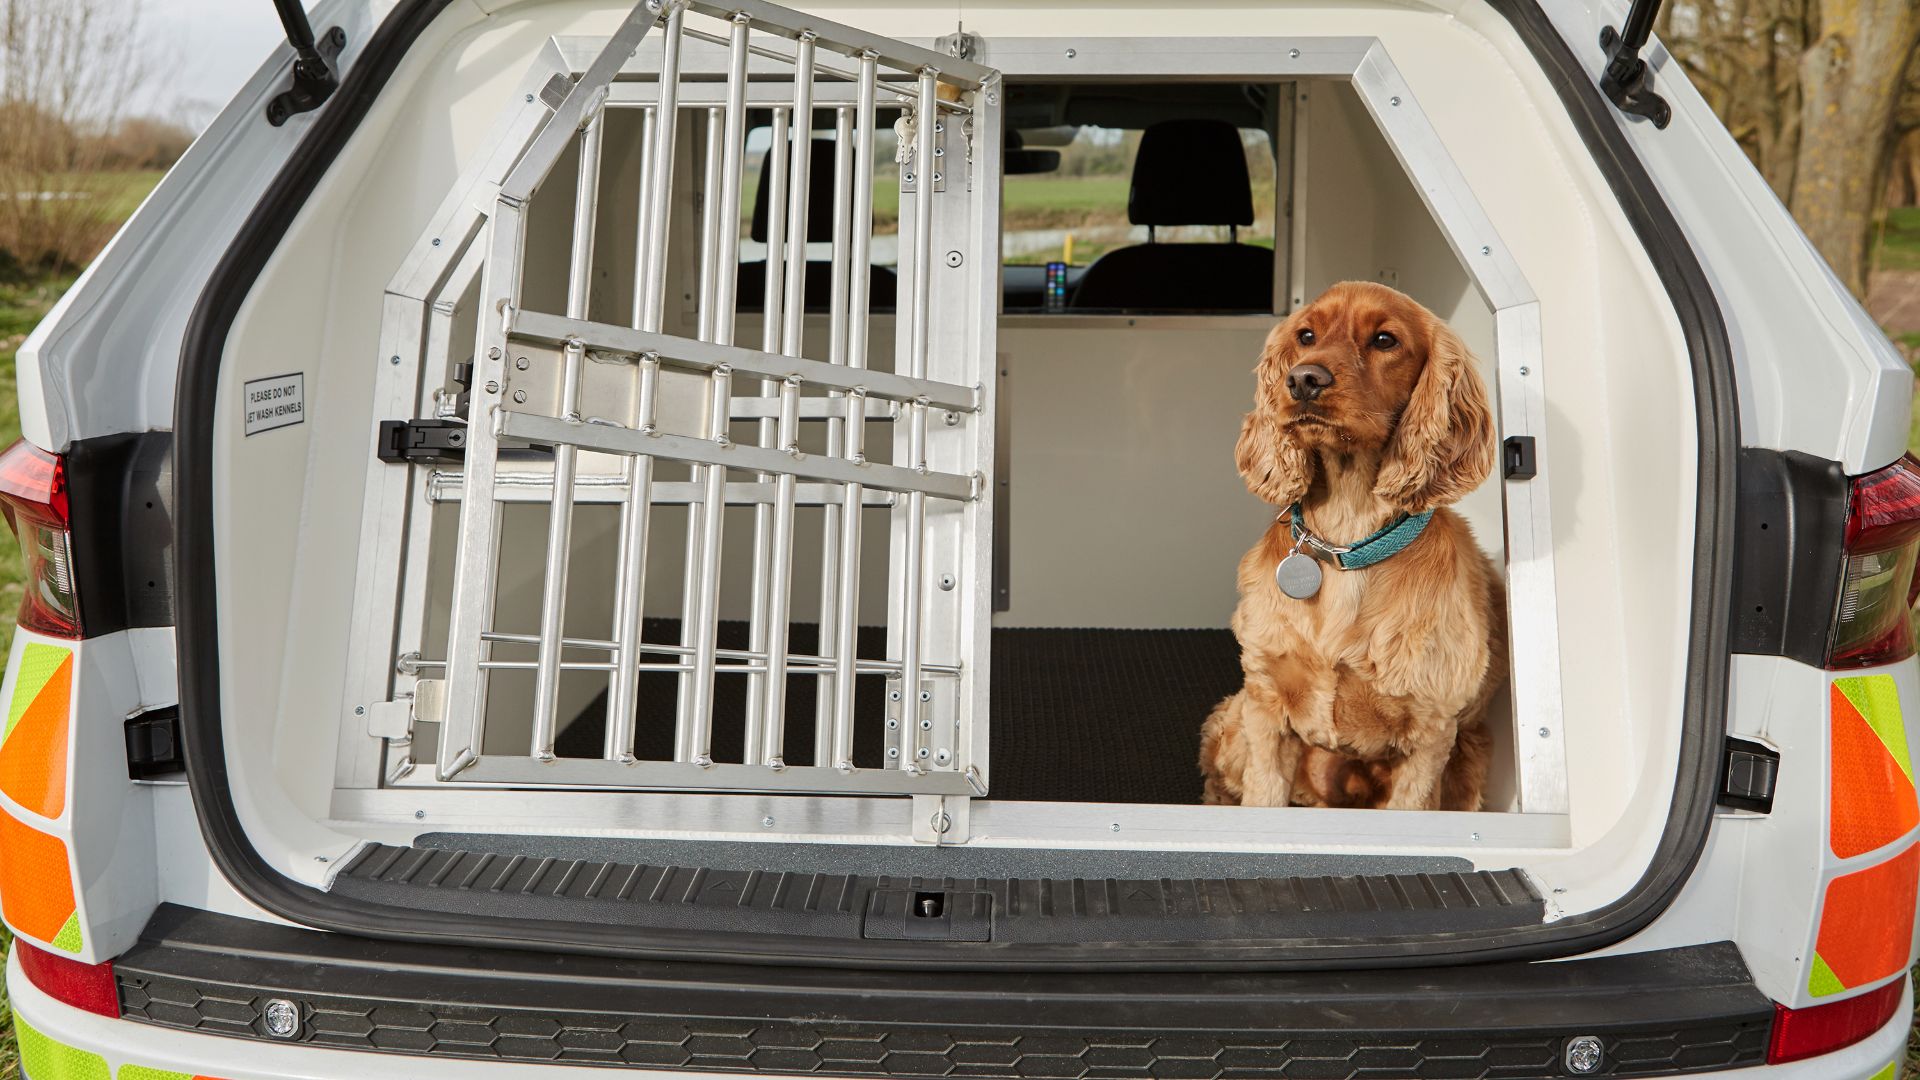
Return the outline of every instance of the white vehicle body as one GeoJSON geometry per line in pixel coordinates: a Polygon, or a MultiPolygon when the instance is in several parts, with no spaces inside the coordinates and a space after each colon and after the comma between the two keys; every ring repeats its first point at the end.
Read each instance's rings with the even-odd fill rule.
{"type": "MultiPolygon", "coordinates": [[[[1327,951],[1230,935],[1114,944],[1116,996],[1191,967],[1234,972],[1192,992],[1288,999],[1318,973],[1357,971],[1354,994],[1487,959],[1523,987],[1559,962],[1622,975],[1587,1015],[1563,987],[1561,1027],[1515,1019],[1558,1076],[1590,1024],[1628,1075],[1892,1078],[1906,1041],[1919,818],[1857,816],[1847,754],[1886,752],[1912,788],[1920,667],[1909,648],[1828,666],[1863,486],[1905,454],[1913,379],[1657,42],[1645,54],[1673,119],[1663,128],[1618,113],[1593,88],[1607,57],[1594,43],[1624,12],[1577,3],[1221,3],[1170,10],[1075,2],[965,9],[911,2],[805,4],[799,17],[924,49],[962,29],[981,77],[952,91],[983,130],[977,189],[943,188],[974,231],[934,233],[954,275],[932,285],[933,380],[978,391],[924,438],[955,473],[1015,478],[1005,501],[978,494],[923,535],[962,583],[926,588],[932,665],[957,656],[951,769],[806,768],[750,780],[680,752],[647,782],[606,760],[541,762],[541,724],[454,694],[487,728],[462,745],[422,702],[446,620],[452,561],[473,557],[438,516],[429,471],[365,454],[381,421],[433,416],[444,368],[468,355],[507,413],[512,349],[491,361],[461,272],[482,291],[520,272],[638,296],[645,270],[600,267],[561,231],[527,230],[524,265],[486,248],[520,147],[594,79],[599,49],[641,15],[611,0],[324,0],[313,22],[346,32],[337,99],[276,128],[261,117],[287,80],[288,53],[270,59],[20,350],[24,439],[80,473],[96,440],[171,432],[173,484],[157,525],[120,506],[124,545],[166,535],[171,578],[120,569],[121,613],[76,639],[21,628],[0,695],[21,719],[51,684],[64,693],[60,801],[33,803],[11,789],[0,741],[0,811],[67,851],[70,901],[3,913],[20,940],[79,969],[119,963],[117,1016],[56,999],[13,959],[7,982],[24,1041],[97,1055],[106,1076],[557,1076],[578,1068],[379,1042],[412,1020],[333,1039],[336,1004],[246,965],[258,956],[303,956],[318,971],[372,970],[371,938],[398,941],[394,971],[430,983],[434,949],[752,963],[749,934],[703,922],[561,926],[558,905],[594,900],[616,873],[665,894],[679,859],[694,883],[748,873],[737,905],[782,916],[788,870],[918,902],[991,895],[996,909],[1104,880],[1114,900],[1070,902],[1073,916],[1122,916],[1122,882],[1193,880],[1184,918],[1248,911],[1233,881],[1435,879],[1433,934],[1391,929],[1419,900],[1381,901],[1327,951]],[[1507,436],[1534,440],[1539,474],[1497,476],[1460,506],[1509,578],[1516,672],[1486,813],[1247,808],[993,797],[1016,765],[987,766],[986,645],[991,630],[1217,628],[1233,605],[1233,565],[1273,512],[1244,494],[1229,462],[1253,359],[1276,315],[1346,278],[1390,280],[1453,322],[1481,358],[1507,436]],[[1273,85],[1278,100],[1273,311],[1255,315],[1000,314],[998,96],[1014,87],[1129,83],[1273,85]],[[1657,1021],[1621,1011],[1664,956],[1727,966],[1726,1059],[1630,1056],[1657,1021]],[[1792,1014],[1872,997],[1876,1025],[1818,1057],[1763,1066],[1792,1014]],[[188,773],[129,781],[124,723],[173,708],[181,715],[188,773]],[[1455,895],[1500,886],[1522,880],[1532,922],[1447,931],[1455,895]],[[1774,763],[1762,808],[1717,805],[1728,738],[1774,763]],[[299,421],[249,420],[248,388],[298,374],[299,421]],[[241,928],[240,974],[166,974],[165,963],[214,952],[219,927],[241,928]],[[427,892],[508,865],[490,892],[542,894],[519,910],[427,892]],[[395,346],[437,312],[480,347],[395,346]],[[1794,540],[1776,552],[1749,530],[1783,522],[1794,540]],[[284,997],[300,1019],[282,1036],[265,1010],[284,997]],[[1882,916],[1864,938],[1840,926],[1868,907],[1882,916]]],[[[994,1027],[991,978],[1032,979],[1034,1039],[1103,1020],[1048,1011],[1086,987],[1027,967],[1092,970],[1069,938],[992,936],[944,955],[809,929],[767,952],[784,964],[955,976],[966,1022],[994,1027]]],[[[781,1011],[815,976],[729,970],[741,1015],[781,1024],[884,1021],[835,1004],[781,1011]]],[[[866,1074],[855,1058],[777,1065],[690,1053],[662,1064],[747,1073],[866,1074]]],[[[904,606],[882,562],[856,616],[895,627],[890,673],[920,669],[896,650],[904,606]]],[[[498,555],[502,610],[533,618],[544,568],[498,555]]],[[[659,101],[657,28],[603,80],[659,101]]],[[[911,318],[873,315],[875,368],[906,371],[911,318]]],[[[614,622],[622,591],[576,578],[567,621],[614,622]]],[[[688,44],[685,87],[726,86],[726,47],[688,44]]],[[[836,323],[809,312],[777,352],[825,359],[836,323]]],[[[691,556],[645,579],[648,614],[679,604],[691,556]]],[[[707,365],[661,383],[662,412],[697,413],[707,365]]],[[[704,308],[689,286],[650,330],[689,341],[704,308]]],[[[918,542],[903,489],[884,511],[895,566],[918,542]]],[[[608,205],[647,189],[631,160],[596,176],[608,205]]],[[[716,589],[704,617],[760,621],[760,601],[716,589]]],[[[692,280],[697,226],[676,220],[668,257],[692,280]]],[[[571,174],[558,164],[527,214],[574,199],[571,174]]],[[[463,534],[544,543],[545,518],[463,534]]],[[[582,476],[623,477],[623,461],[583,443],[582,476]]],[[[567,327],[626,321],[570,297],[567,327]]],[[[585,715],[595,690],[573,681],[551,710],[585,715]]],[[[572,541],[613,565],[611,525],[572,541]]],[[[938,1028],[917,997],[883,1022],[938,1028]]],[[[713,558],[745,563],[745,539],[732,531],[713,558]]],[[[690,134],[673,185],[699,179],[690,134]]],[[[89,557],[111,539],[76,546],[84,609],[89,557]]],[[[819,565],[823,541],[800,539],[794,564],[819,565]]],[[[553,161],[579,153],[570,127],[554,136],[553,161]]]]}

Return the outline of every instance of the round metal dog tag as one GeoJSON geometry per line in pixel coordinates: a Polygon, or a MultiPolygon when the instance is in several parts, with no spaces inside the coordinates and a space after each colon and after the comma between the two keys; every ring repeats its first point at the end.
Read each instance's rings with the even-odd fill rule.
{"type": "Polygon", "coordinates": [[[1279,590],[1291,598],[1304,600],[1313,596],[1318,592],[1322,584],[1323,572],[1319,562],[1311,556],[1296,550],[1282,559],[1278,565],[1274,576],[1279,590]]]}

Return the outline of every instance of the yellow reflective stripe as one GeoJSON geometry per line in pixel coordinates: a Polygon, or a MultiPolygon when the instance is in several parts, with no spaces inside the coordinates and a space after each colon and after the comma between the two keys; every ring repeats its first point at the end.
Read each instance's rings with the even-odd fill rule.
{"type": "Polygon", "coordinates": [[[1914,783],[1913,767],[1906,739],[1897,683],[1889,674],[1838,678],[1834,683],[1855,707],[1892,755],[1896,764],[1906,776],[1909,783],[1914,783]]]}
{"type": "Polygon", "coordinates": [[[1832,970],[1821,956],[1815,953],[1810,968],[1808,983],[1809,995],[1815,997],[1821,997],[1844,991],[1847,987],[1832,970]]]}
{"type": "Polygon", "coordinates": [[[110,1080],[107,1063],[100,1055],[68,1046],[53,1040],[35,1030],[15,1013],[14,1019],[21,1064],[27,1076],[34,1080],[110,1080]]]}
{"type": "Polygon", "coordinates": [[[10,701],[4,735],[0,733],[0,740],[11,733],[21,717],[58,669],[60,665],[71,653],[70,649],[30,642],[23,646],[16,675],[16,684],[10,701]]]}

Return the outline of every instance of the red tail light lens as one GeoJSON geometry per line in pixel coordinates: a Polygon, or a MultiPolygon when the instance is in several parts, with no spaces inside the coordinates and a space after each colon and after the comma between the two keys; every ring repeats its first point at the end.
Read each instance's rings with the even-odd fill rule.
{"type": "Polygon", "coordinates": [[[23,973],[41,991],[68,1005],[104,1016],[118,1018],[120,1014],[116,982],[111,963],[90,965],[45,951],[16,938],[12,947],[20,962],[23,973]]]}
{"type": "Polygon", "coordinates": [[[1777,1005],[1767,1059],[1768,1064],[1779,1064],[1832,1052],[1854,1044],[1879,1030],[1891,1020],[1901,1001],[1907,981],[1904,977],[1878,989],[1846,1000],[1796,1010],[1777,1005]]]}
{"type": "Polygon", "coordinates": [[[68,495],[62,459],[23,440],[16,442],[0,456],[0,511],[20,543],[26,562],[26,591],[17,622],[24,628],[57,637],[80,638],[82,630],[74,579],[68,516],[68,495]]]}
{"type": "Polygon", "coordinates": [[[1839,669],[1888,663],[1914,654],[1911,612],[1916,590],[1915,567],[1920,558],[1920,463],[1910,455],[1883,469],[1852,480],[1841,595],[1828,650],[1828,668],[1839,669]]]}

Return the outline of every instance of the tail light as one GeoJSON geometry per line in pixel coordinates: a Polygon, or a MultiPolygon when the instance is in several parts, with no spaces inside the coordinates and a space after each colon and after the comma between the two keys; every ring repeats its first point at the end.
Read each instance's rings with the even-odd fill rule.
{"type": "Polygon", "coordinates": [[[1910,455],[1881,470],[1851,481],[1841,595],[1829,643],[1827,668],[1842,669],[1893,662],[1914,654],[1911,612],[1920,584],[1915,579],[1916,561],[1920,561],[1920,463],[1910,455]]]}
{"type": "Polygon", "coordinates": [[[1793,1010],[1777,1004],[1767,1058],[1768,1064],[1780,1064],[1832,1052],[1854,1044],[1877,1032],[1891,1020],[1901,1001],[1908,980],[1902,977],[1876,990],[1845,1000],[1793,1010]]]}
{"type": "Polygon", "coordinates": [[[110,963],[87,964],[42,950],[23,940],[15,939],[12,947],[21,964],[22,971],[35,987],[62,1003],[107,1017],[118,1018],[120,1014],[116,980],[110,963]]]}
{"type": "Polygon", "coordinates": [[[21,439],[0,455],[0,510],[21,545],[26,564],[25,594],[18,618],[19,626],[48,635],[69,638],[83,637],[75,583],[68,512],[68,495],[63,460],[21,439]]]}

